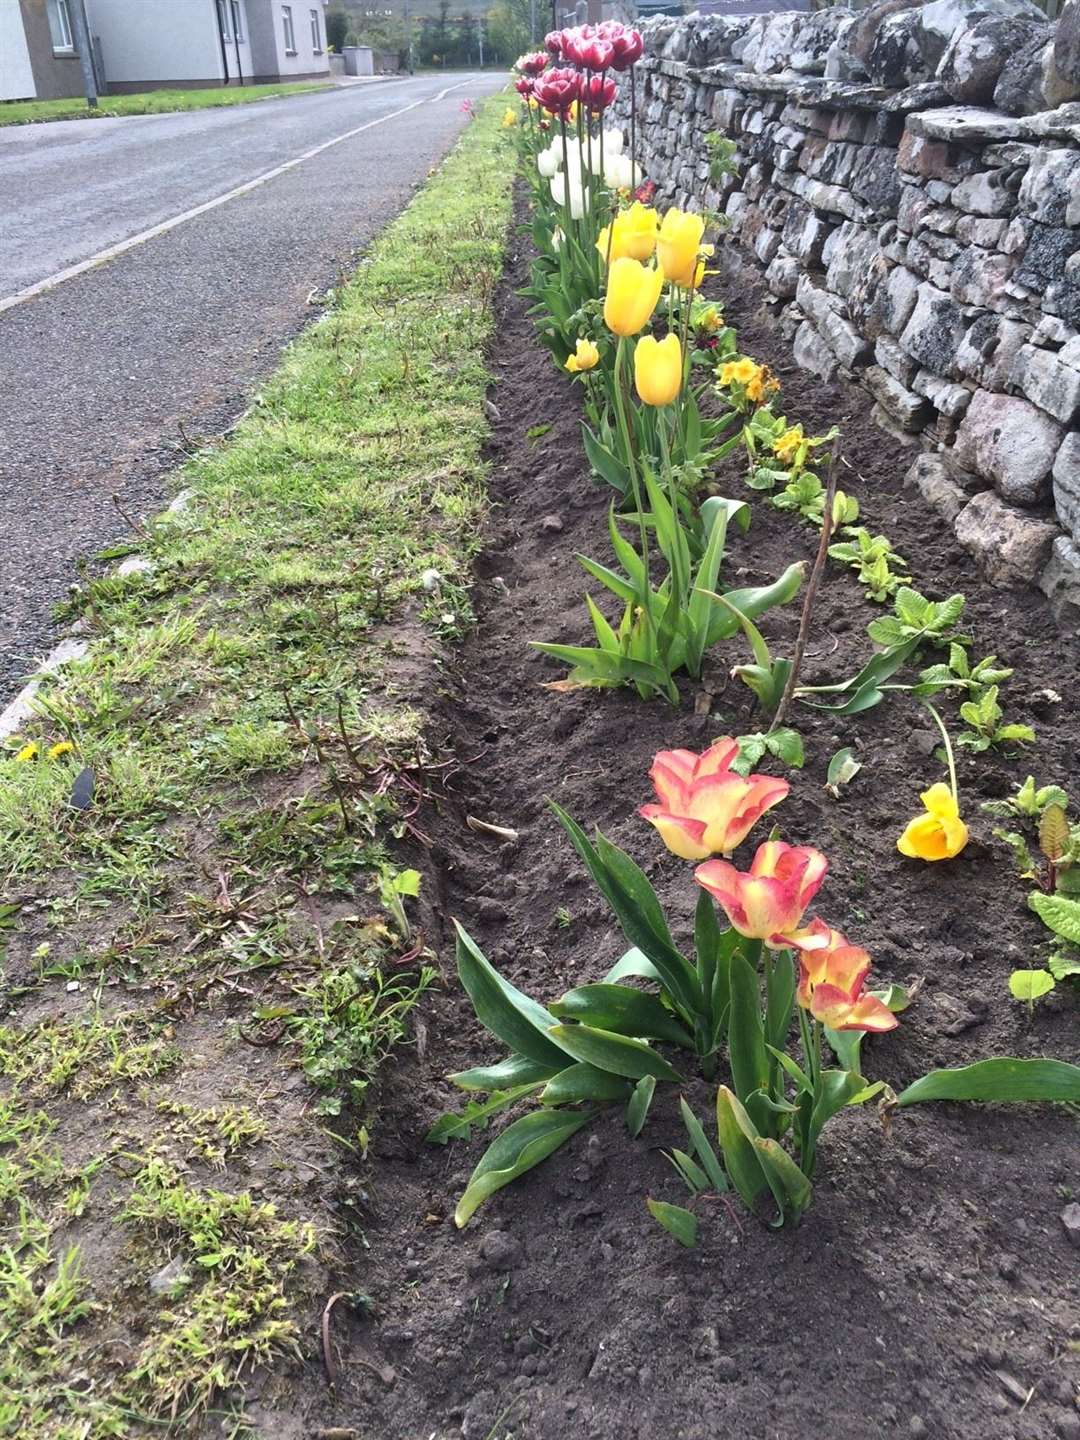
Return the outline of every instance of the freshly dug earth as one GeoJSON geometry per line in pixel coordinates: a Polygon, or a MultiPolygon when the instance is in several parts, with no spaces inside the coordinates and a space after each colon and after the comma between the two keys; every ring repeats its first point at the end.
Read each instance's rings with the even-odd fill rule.
{"type": "MultiPolygon", "coordinates": [[[[621,1107],[613,1107],[548,1162],[493,1198],[460,1233],[451,1210],[494,1130],[441,1149],[423,1142],[429,1124],[463,1098],[441,1077],[502,1053],[477,1022],[454,974],[450,916],[458,916],[506,977],[544,1001],[604,974],[626,944],[544,802],[553,796],[589,829],[595,823],[646,867],[683,938],[696,892],[689,866],[668,855],[635,809],[651,797],[647,773],[654,752],[760,729],[747,689],[726,674],[746,653],[734,639],[717,648],[705,686],[684,683],[679,709],[621,692],[550,693],[540,687],[564,672],[526,647],[528,639],[587,640],[578,550],[607,560],[606,496],[587,475],[573,390],[535,343],[516,288],[526,276],[527,254],[518,247],[500,297],[490,543],[478,569],[478,625],[447,678],[441,713],[466,775],[427,821],[443,888],[426,932],[440,953],[447,986],[427,1007],[425,1040],[386,1083],[375,1154],[370,1263],[341,1283],[372,1296],[371,1319],[334,1318],[342,1366],[325,1422],[386,1440],[452,1436],[682,1438],[925,1436],[941,1440],[1042,1440],[1080,1435],[1077,1259],[1059,1215],[1080,1183],[1077,1117],[1063,1108],[927,1106],[898,1114],[889,1134],[871,1107],[843,1114],[826,1131],[812,1208],[798,1227],[777,1232],[722,1201],[702,1206],[699,1249],[684,1252],[646,1214],[646,1195],[686,1204],[686,1193],[661,1151],[684,1142],[675,1092],[662,1088],[640,1140],[628,1139],[621,1107]],[[518,843],[504,846],[465,827],[466,814],[518,830],[518,843]],[[552,428],[532,443],[525,432],[543,422],[552,428]]],[[[799,708],[791,718],[806,740],[806,769],[788,772],[793,793],[773,815],[787,840],[821,847],[832,866],[814,910],[871,950],[877,981],[924,981],[899,1029],[865,1045],[865,1073],[900,1087],[932,1068],[1005,1053],[1078,1059],[1076,993],[1064,985],[1030,1017],[1006,990],[1012,968],[1043,963],[1048,933],[1024,905],[1027,890],[978,807],[1033,770],[1039,783],[1075,781],[1077,662],[1036,593],[990,590],[949,533],[900,482],[913,454],[873,425],[866,395],[845,383],[825,386],[799,372],[745,276],[719,296],[746,352],[770,364],[783,381],[782,410],[815,433],[839,423],[850,468],[841,483],[861,501],[864,522],[909,558],[914,585],[935,597],[964,591],[975,659],[991,651],[1017,672],[1003,693],[1007,719],[1035,724],[1039,745],[1025,755],[962,757],[960,788],[973,839],[956,861],[936,866],[903,860],[894,842],[926,785],[943,777],[929,720],[906,696],[850,721],[799,708]],[[839,802],[823,789],[828,757],[846,743],[865,765],[839,802]]],[[[848,570],[829,564],[817,609],[804,679],[822,683],[851,674],[870,652],[864,625],[877,614],[848,570]]],[[[723,574],[727,586],[764,581],[816,548],[816,533],[755,497],[750,532],[733,540],[723,574]]],[[[789,654],[801,602],[766,617],[764,628],[789,654]]],[[[746,494],[735,456],[717,478],[720,493],[746,494]]],[[[695,1081],[686,1094],[707,1122],[713,1089],[695,1081]]]]}

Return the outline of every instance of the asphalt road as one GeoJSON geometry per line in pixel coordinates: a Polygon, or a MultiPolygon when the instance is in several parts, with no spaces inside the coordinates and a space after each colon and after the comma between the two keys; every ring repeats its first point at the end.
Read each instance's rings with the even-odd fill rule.
{"type": "Polygon", "coordinates": [[[219,434],[244,407],[253,388],[276,364],[281,346],[314,315],[308,297],[331,284],[403,205],[466,123],[461,101],[493,92],[505,82],[499,74],[456,74],[347,87],[242,107],[181,114],[0,128],[0,642],[0,708],[56,637],[49,611],[77,577],[76,564],[124,532],[111,497],[135,517],[155,513],[170,496],[169,473],[182,458],[183,440],[219,434]],[[4,305],[55,276],[343,136],[347,136],[275,177],[19,303],[4,305]]]}

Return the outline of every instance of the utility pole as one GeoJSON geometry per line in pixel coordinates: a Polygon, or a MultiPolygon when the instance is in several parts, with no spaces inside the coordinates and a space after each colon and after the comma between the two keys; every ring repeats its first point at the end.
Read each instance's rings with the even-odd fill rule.
{"type": "Polygon", "coordinates": [[[414,74],[413,65],[411,22],[409,0],[404,0],[404,22],[406,37],[407,58],[406,62],[409,75],[414,74]]]}
{"type": "Polygon", "coordinates": [[[74,32],[74,37],[80,62],[88,108],[95,110],[98,106],[98,94],[92,49],[92,43],[83,0],[74,0],[74,4],[69,7],[74,32]]]}
{"type": "Polygon", "coordinates": [[[537,0],[530,0],[530,41],[534,47],[537,42],[537,0]]]}
{"type": "Polygon", "coordinates": [[[479,62],[481,70],[484,64],[483,45],[484,37],[484,18],[482,14],[478,17],[479,62]]]}

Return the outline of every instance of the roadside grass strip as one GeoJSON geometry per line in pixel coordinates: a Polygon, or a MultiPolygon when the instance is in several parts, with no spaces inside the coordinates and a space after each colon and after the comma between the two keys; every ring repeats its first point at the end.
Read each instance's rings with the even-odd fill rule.
{"type": "Polygon", "coordinates": [[[234,89],[157,90],[140,93],[99,97],[98,107],[92,109],[79,97],[44,100],[23,100],[0,103],[0,126],[61,120],[110,118],[180,112],[248,104],[258,101],[334,88],[330,82],[309,81],[247,86],[234,89]]]}
{"type": "Polygon", "coordinates": [[[440,762],[424,741],[420,697],[445,641],[470,625],[467,572],[484,516],[485,352],[509,215],[513,158],[494,101],[481,108],[452,153],[297,342],[229,439],[207,445],[179,475],[191,498],[110,553],[141,552],[151,568],[88,581],[67,609],[91,641],[90,652],[41,684],[34,719],[0,756],[0,950],[6,1000],[0,1028],[0,1436],[64,1440],[174,1432],[247,1434],[242,1386],[254,1366],[273,1365],[259,1401],[284,1405],[319,1367],[289,1372],[289,1357],[317,1354],[318,1314],[334,1270],[365,1222],[362,1162],[377,1107],[369,1091],[386,1056],[407,1039],[409,1012],[434,978],[412,919],[419,878],[395,852],[395,840],[423,841],[409,823],[418,790],[436,786],[440,762]]]}

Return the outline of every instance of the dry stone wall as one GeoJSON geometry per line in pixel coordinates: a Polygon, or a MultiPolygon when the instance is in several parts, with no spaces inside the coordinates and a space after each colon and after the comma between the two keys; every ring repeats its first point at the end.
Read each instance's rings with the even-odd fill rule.
{"type": "MultiPolygon", "coordinates": [[[[872,392],[881,423],[923,447],[908,476],[998,584],[1038,581],[1071,629],[1080,622],[1080,2],[1070,0],[1055,26],[1028,0],[886,0],[857,14],[841,9],[751,17],[695,16],[646,22],[646,56],[638,71],[637,134],[645,169],[665,202],[723,212],[743,249],[754,257],[790,331],[798,363],[825,378],[847,371],[872,392]],[[717,130],[738,146],[738,173],[713,183],[706,136],[717,130]]],[[[629,124],[629,90],[624,83],[616,113],[629,124]]]]}

